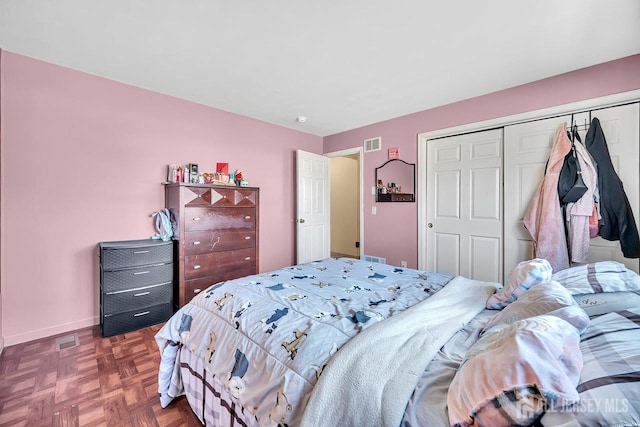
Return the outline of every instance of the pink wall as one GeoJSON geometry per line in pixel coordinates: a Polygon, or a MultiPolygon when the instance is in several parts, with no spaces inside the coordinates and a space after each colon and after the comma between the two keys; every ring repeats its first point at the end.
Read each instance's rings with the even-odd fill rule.
{"type": "Polygon", "coordinates": [[[417,203],[378,203],[376,217],[370,214],[374,199],[369,188],[374,185],[374,168],[386,161],[388,147],[400,147],[400,158],[416,163],[418,133],[480,121],[640,88],[640,54],[627,58],[464,101],[416,113],[331,136],[321,138],[92,76],[3,51],[0,73],[1,91],[1,137],[1,280],[0,333],[8,345],[95,324],[98,316],[98,276],[96,244],[100,241],[148,237],[155,232],[149,214],[163,206],[163,182],[167,164],[197,162],[203,170],[211,170],[219,160],[229,162],[232,169],[241,168],[253,186],[261,187],[260,270],[265,271],[294,263],[294,149],[325,153],[361,146],[364,139],[381,136],[384,150],[364,155],[365,223],[364,254],[384,256],[390,264],[408,261],[410,267],[417,266],[417,203]]]}
{"type": "Polygon", "coordinates": [[[382,136],[382,150],[364,154],[363,170],[364,204],[364,254],[386,257],[388,263],[399,265],[401,260],[407,260],[409,267],[417,267],[417,203],[376,203],[370,189],[374,184],[374,169],[386,161],[388,148],[400,147],[400,159],[416,164],[417,156],[417,135],[421,133],[551,107],[632,90],[640,89],[640,54],[560,75],[528,84],[381,122],[330,136],[324,138],[324,153],[362,146],[364,139],[382,136]],[[377,215],[370,214],[372,205],[377,206],[377,215]]]}
{"type": "Polygon", "coordinates": [[[166,178],[167,163],[198,163],[202,170],[213,171],[217,162],[228,162],[231,169],[241,168],[250,185],[260,187],[260,270],[265,271],[294,263],[294,155],[296,149],[322,153],[322,138],[144,90],[3,51],[1,67],[2,102],[1,233],[2,333],[8,345],[95,324],[99,314],[97,247],[99,241],[145,238],[155,233],[150,214],[164,206],[164,189],[160,183],[166,178]]]}

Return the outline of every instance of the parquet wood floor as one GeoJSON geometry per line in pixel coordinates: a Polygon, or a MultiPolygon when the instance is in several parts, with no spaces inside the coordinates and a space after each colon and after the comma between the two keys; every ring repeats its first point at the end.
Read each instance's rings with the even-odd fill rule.
{"type": "Polygon", "coordinates": [[[56,336],[7,347],[0,356],[0,426],[156,426],[160,427],[189,426],[202,426],[183,397],[175,400],[166,408],[161,408],[157,391],[157,377],[160,355],[154,337],[161,324],[130,333],[102,339],[97,326],[73,331],[79,336],[79,346],[56,351],[56,336]]]}

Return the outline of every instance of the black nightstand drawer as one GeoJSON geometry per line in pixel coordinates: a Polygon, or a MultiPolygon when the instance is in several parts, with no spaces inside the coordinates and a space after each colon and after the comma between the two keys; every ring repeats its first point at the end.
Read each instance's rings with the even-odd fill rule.
{"type": "Polygon", "coordinates": [[[102,309],[105,315],[115,314],[120,312],[134,310],[144,307],[167,303],[172,303],[173,297],[173,284],[170,280],[164,284],[156,285],[117,292],[109,292],[103,294],[102,309]]]}
{"type": "Polygon", "coordinates": [[[146,266],[128,269],[109,271],[102,271],[102,291],[107,293],[127,290],[139,288],[147,286],[169,282],[173,280],[173,263],[166,264],[146,266]]]}
{"type": "Polygon", "coordinates": [[[168,263],[173,262],[173,241],[166,242],[159,240],[154,240],[150,239],[148,240],[105,242],[100,243],[101,253],[101,264],[104,270],[132,267],[153,264],[168,263]]]}
{"type": "Polygon", "coordinates": [[[173,303],[167,303],[119,313],[112,315],[104,315],[102,325],[101,323],[102,334],[104,337],[111,336],[133,331],[142,328],[157,324],[165,321],[169,319],[173,313],[173,303]]]}

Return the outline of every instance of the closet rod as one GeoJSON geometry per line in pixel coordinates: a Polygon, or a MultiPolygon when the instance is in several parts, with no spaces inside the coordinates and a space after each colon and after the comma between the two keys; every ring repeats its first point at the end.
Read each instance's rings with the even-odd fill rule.
{"type": "Polygon", "coordinates": [[[600,110],[608,108],[639,103],[640,99],[635,99],[626,102],[616,103],[590,108],[585,110],[581,110],[556,114],[550,116],[546,116],[530,119],[505,123],[491,127],[468,131],[459,133],[444,135],[432,138],[429,138],[429,141],[447,138],[453,136],[459,136],[471,134],[498,129],[502,129],[509,126],[556,118],[571,115],[585,113],[589,113],[590,118],[589,123],[590,123],[593,113],[600,110]]]}

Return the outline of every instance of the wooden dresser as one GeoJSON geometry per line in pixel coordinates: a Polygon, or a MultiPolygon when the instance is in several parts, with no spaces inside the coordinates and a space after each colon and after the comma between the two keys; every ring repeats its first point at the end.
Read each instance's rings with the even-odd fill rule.
{"type": "Polygon", "coordinates": [[[251,187],[221,186],[182,183],[165,185],[165,205],[170,210],[174,229],[174,238],[176,242],[174,303],[180,308],[195,295],[215,283],[257,273],[259,266],[258,240],[259,198],[259,189],[251,187]]]}

